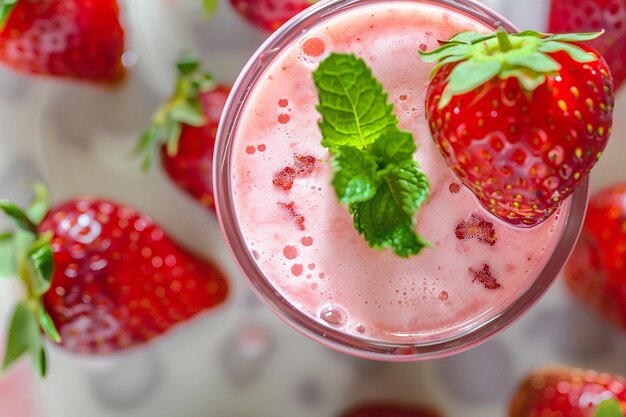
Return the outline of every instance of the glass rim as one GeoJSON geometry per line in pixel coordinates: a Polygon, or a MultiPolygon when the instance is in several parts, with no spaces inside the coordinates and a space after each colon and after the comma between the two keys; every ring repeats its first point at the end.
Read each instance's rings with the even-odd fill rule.
{"type": "Polygon", "coordinates": [[[215,150],[213,173],[214,189],[218,220],[228,247],[241,273],[258,297],[277,315],[288,324],[310,338],[335,350],[355,356],[384,361],[403,362],[437,358],[461,352],[479,344],[509,326],[519,318],[541,298],[556,279],[572,251],[581,229],[587,205],[589,182],[588,176],[561,207],[568,209],[560,237],[554,246],[551,255],[533,282],[509,304],[502,308],[499,313],[463,332],[437,340],[420,342],[386,342],[353,335],[331,327],[300,311],[279,293],[269,282],[258,266],[247,246],[237,221],[233,202],[230,169],[233,136],[243,107],[253,86],[281,49],[301,39],[311,27],[318,22],[352,7],[361,7],[365,5],[398,2],[432,4],[451,8],[494,28],[501,27],[510,32],[519,31],[512,23],[477,0],[323,0],[308,8],[277,30],[257,49],[240,74],[226,103],[218,129],[215,150]]]}

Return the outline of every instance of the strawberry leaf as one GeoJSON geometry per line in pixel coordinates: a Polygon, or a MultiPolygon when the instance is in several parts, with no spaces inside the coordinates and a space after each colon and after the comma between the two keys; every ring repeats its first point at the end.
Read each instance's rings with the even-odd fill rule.
{"type": "Polygon", "coordinates": [[[218,0],[201,0],[203,1],[203,5],[205,12],[206,16],[209,17],[213,15],[216,12],[218,4],[218,0]]]}
{"type": "Polygon", "coordinates": [[[28,253],[28,258],[30,263],[30,267],[33,278],[34,290],[36,295],[40,296],[44,294],[49,290],[54,269],[54,258],[52,248],[51,246],[52,232],[47,232],[39,237],[36,241],[31,244],[28,253]]]}
{"type": "Polygon", "coordinates": [[[507,64],[518,67],[524,67],[540,73],[548,73],[557,71],[561,69],[561,65],[556,60],[545,54],[538,52],[532,52],[530,53],[523,53],[511,56],[505,60],[507,64]]]}
{"type": "Polygon", "coordinates": [[[336,153],[332,160],[332,164],[334,171],[334,176],[332,182],[340,202],[347,203],[363,202],[373,197],[380,183],[380,179],[376,176],[377,166],[376,160],[372,154],[363,150],[349,146],[341,146],[336,149],[336,153]]]}
{"type": "Polygon", "coordinates": [[[620,403],[616,399],[612,398],[613,399],[604,400],[599,404],[594,417],[624,417],[624,414],[620,407],[620,403]]]}
{"type": "Polygon", "coordinates": [[[468,60],[457,65],[450,74],[449,78],[449,82],[442,94],[438,107],[443,108],[448,104],[453,96],[463,94],[468,92],[488,81],[499,73],[502,68],[502,63],[496,60],[484,61],[478,61],[468,60]]]}
{"type": "Polygon", "coordinates": [[[0,236],[0,279],[10,279],[15,278],[17,274],[15,262],[15,248],[14,235],[11,233],[2,233],[0,236]]]}
{"type": "Polygon", "coordinates": [[[540,44],[538,49],[540,52],[547,53],[559,51],[563,51],[572,57],[575,61],[583,63],[596,61],[597,57],[594,55],[575,45],[563,42],[551,41],[540,44]]]}
{"type": "Polygon", "coordinates": [[[38,224],[43,220],[50,208],[50,203],[49,196],[48,192],[46,188],[43,184],[39,182],[35,182],[33,186],[35,193],[34,197],[30,204],[26,213],[28,217],[33,223],[38,224]]]}
{"type": "Polygon", "coordinates": [[[200,101],[200,95],[215,88],[215,83],[210,73],[201,71],[201,65],[198,60],[188,55],[183,55],[176,65],[179,74],[175,90],[171,98],[159,107],[153,117],[151,126],[142,135],[133,151],[134,156],[142,156],[142,169],[147,170],[151,165],[156,147],[165,146],[168,155],[173,158],[178,152],[178,145],[183,126],[202,127],[207,123],[200,101]]]}
{"type": "Polygon", "coordinates": [[[37,227],[26,214],[23,210],[14,204],[8,201],[4,200],[0,200],[0,209],[21,229],[25,231],[29,232],[36,236],[37,233],[37,227]]]}
{"type": "Polygon", "coordinates": [[[398,120],[393,112],[393,106],[387,103],[387,94],[383,92],[382,85],[372,76],[371,71],[366,65],[364,61],[352,55],[333,53],[322,62],[313,74],[313,79],[319,95],[319,101],[318,110],[323,117],[319,124],[323,136],[322,145],[329,148],[347,145],[365,148],[379,137],[386,129],[397,125],[398,120]]]}
{"type": "Polygon", "coordinates": [[[460,59],[466,58],[471,52],[471,48],[466,44],[462,44],[450,43],[430,52],[424,52],[420,50],[419,54],[423,62],[432,63],[436,62],[453,57],[460,57],[460,59]]]}
{"type": "Polygon", "coordinates": [[[604,30],[599,31],[600,32],[578,33],[554,34],[548,34],[544,39],[552,41],[573,42],[582,42],[591,40],[595,39],[604,34],[604,30]]]}
{"type": "Polygon", "coordinates": [[[38,312],[38,318],[39,324],[49,339],[56,343],[61,343],[61,337],[56,327],[48,313],[46,311],[42,303],[40,302],[38,312]]]}
{"type": "Polygon", "coordinates": [[[456,42],[465,44],[470,45],[490,39],[495,37],[497,35],[494,33],[488,33],[488,34],[476,32],[459,32],[452,37],[448,42],[456,42]]]}
{"type": "MultiPolygon", "coordinates": [[[[15,308],[11,320],[8,335],[3,365],[3,369],[6,370],[22,356],[28,352],[36,352],[38,357],[43,346],[39,330],[38,322],[32,310],[30,310],[25,302],[19,302],[15,308]]],[[[41,372],[42,368],[40,363],[40,359],[34,358],[37,370],[41,372]]]]}
{"type": "Polygon", "coordinates": [[[0,0],[0,29],[3,28],[6,23],[11,12],[17,3],[18,0],[0,0]]]}

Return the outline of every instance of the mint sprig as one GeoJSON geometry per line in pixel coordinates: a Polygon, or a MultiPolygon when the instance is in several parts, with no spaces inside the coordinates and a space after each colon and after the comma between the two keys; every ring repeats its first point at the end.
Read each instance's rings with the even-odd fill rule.
{"type": "Polygon", "coordinates": [[[334,171],[332,184],[340,201],[348,205],[356,229],[373,248],[391,248],[398,256],[407,257],[417,254],[429,244],[415,232],[415,213],[426,200],[430,190],[429,182],[425,174],[419,170],[419,164],[412,158],[416,148],[412,134],[398,129],[398,120],[382,86],[374,77],[364,61],[351,54],[334,53],[321,62],[313,77],[319,96],[318,110],[322,116],[319,126],[323,136],[322,145],[328,148],[332,155],[331,161],[334,171]]]}

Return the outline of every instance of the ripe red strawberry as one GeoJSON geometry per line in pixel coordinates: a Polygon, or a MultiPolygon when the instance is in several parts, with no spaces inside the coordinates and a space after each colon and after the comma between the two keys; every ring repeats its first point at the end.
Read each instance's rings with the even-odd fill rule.
{"type": "Polygon", "coordinates": [[[626,379],[622,377],[594,371],[562,367],[551,367],[534,371],[521,384],[511,401],[509,417],[536,417],[553,416],[576,417],[621,417],[626,416],[626,379]]]}
{"type": "Polygon", "coordinates": [[[437,417],[440,415],[426,408],[386,403],[365,403],[353,407],[341,414],[340,417],[437,417]]]}
{"type": "Polygon", "coordinates": [[[4,365],[8,366],[27,351],[32,352],[38,371],[45,374],[45,361],[41,360],[43,346],[39,336],[40,326],[53,341],[74,352],[94,354],[104,354],[144,343],[204,310],[212,308],[222,303],[228,292],[226,279],[214,265],[191,254],[178,246],[148,217],[130,208],[110,201],[81,196],[47,210],[42,202],[26,213],[10,203],[0,200],[0,208],[23,229],[12,238],[17,255],[16,270],[28,290],[26,300],[18,305],[12,322],[4,365]]]}
{"type": "Polygon", "coordinates": [[[267,31],[272,32],[294,16],[318,0],[229,0],[233,7],[247,20],[251,23],[267,31]]]}
{"type": "Polygon", "coordinates": [[[0,61],[17,70],[30,73],[43,74],[81,79],[96,82],[117,83],[124,77],[124,69],[121,59],[124,48],[124,32],[119,21],[119,8],[117,0],[17,0],[17,2],[5,1],[0,4],[0,61]]]}
{"type": "Polygon", "coordinates": [[[611,70],[616,91],[626,78],[626,0],[551,0],[550,7],[548,30],[553,33],[574,32],[587,32],[605,30],[605,34],[601,37],[587,42],[604,56],[611,70]]]}
{"type": "Polygon", "coordinates": [[[566,281],[575,296],[613,323],[626,330],[626,184],[619,184],[601,191],[593,196],[589,202],[587,214],[581,235],[565,269],[566,281]]]}
{"type": "Polygon", "coordinates": [[[181,188],[205,206],[215,211],[212,178],[214,147],[219,120],[230,90],[227,86],[216,85],[209,73],[201,72],[199,61],[191,59],[184,59],[178,63],[179,77],[174,95],[158,109],[154,116],[152,126],[145,132],[136,148],[136,152],[143,154],[143,165],[146,170],[151,163],[155,146],[160,146],[161,162],[169,177],[181,188]]]}
{"type": "Polygon", "coordinates": [[[547,219],[584,179],[603,151],[611,132],[614,97],[611,79],[606,63],[595,51],[577,42],[592,38],[598,34],[544,35],[530,31],[508,36],[503,30],[491,34],[459,33],[434,52],[420,53],[426,62],[440,61],[433,74],[426,96],[426,114],[432,135],[442,154],[461,182],[476,195],[485,208],[504,221],[519,226],[532,226],[547,219]]]}

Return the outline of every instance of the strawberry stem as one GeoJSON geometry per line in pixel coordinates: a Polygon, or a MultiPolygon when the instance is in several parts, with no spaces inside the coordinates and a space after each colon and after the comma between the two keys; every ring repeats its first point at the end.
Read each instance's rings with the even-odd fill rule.
{"type": "Polygon", "coordinates": [[[496,33],[497,39],[501,50],[502,52],[506,52],[512,50],[513,46],[509,38],[507,33],[504,29],[500,28],[496,31],[496,33]]]}

